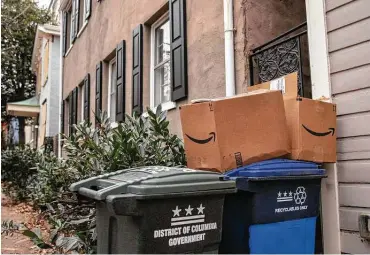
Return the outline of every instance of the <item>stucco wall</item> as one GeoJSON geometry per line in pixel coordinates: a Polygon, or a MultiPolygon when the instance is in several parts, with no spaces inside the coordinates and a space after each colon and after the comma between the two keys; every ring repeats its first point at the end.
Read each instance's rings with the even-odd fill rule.
{"type": "MultiPolygon", "coordinates": [[[[76,40],[71,50],[64,59],[63,88],[63,98],[67,97],[74,87],[81,83],[86,74],[90,72],[91,82],[91,117],[95,108],[95,67],[99,61],[108,60],[118,43],[122,40],[126,40],[126,112],[131,113],[132,31],[139,23],[144,24],[143,47],[144,52],[143,65],[143,97],[144,109],[150,105],[150,24],[151,18],[162,6],[166,4],[167,0],[137,0],[112,1],[92,1],[92,14],[85,29],[76,40]]],[[[211,98],[225,96],[224,52],[223,0],[187,0],[188,88],[188,99],[177,103],[177,109],[170,110],[168,114],[171,129],[181,136],[181,125],[179,115],[178,106],[196,98],[211,98]]],[[[234,0],[235,51],[236,77],[237,93],[245,92],[248,78],[247,56],[250,49],[263,43],[305,20],[304,0],[234,0]]],[[[106,63],[103,67],[103,110],[107,110],[107,70],[108,66],[106,63]]]]}
{"type": "MultiPolygon", "coordinates": [[[[139,24],[144,24],[143,48],[144,52],[143,67],[143,95],[144,109],[150,105],[149,73],[150,69],[150,25],[148,21],[162,6],[166,4],[167,0],[137,0],[111,1],[92,1],[92,14],[85,29],[76,40],[71,50],[64,60],[63,83],[63,98],[67,97],[71,90],[81,82],[88,72],[91,76],[91,117],[95,108],[94,98],[95,94],[95,68],[97,63],[107,58],[115,49],[117,44],[122,40],[126,40],[126,112],[131,112],[132,40],[132,30],[139,24]]],[[[188,0],[187,5],[188,81],[188,99],[177,103],[177,109],[169,110],[168,117],[171,122],[171,129],[181,135],[181,125],[179,117],[178,106],[194,98],[207,97],[217,97],[225,95],[224,82],[223,4],[221,0],[210,0],[206,1],[188,0]]],[[[106,110],[107,78],[103,78],[103,109],[106,110]]],[[[103,77],[107,75],[107,65],[103,65],[103,77]]]]}
{"type": "Polygon", "coordinates": [[[271,40],[282,33],[298,25],[306,20],[305,0],[234,0],[234,26],[236,27],[235,38],[235,55],[236,77],[236,89],[237,93],[241,93],[245,92],[248,85],[249,73],[248,57],[250,53],[250,50],[271,40]]]}

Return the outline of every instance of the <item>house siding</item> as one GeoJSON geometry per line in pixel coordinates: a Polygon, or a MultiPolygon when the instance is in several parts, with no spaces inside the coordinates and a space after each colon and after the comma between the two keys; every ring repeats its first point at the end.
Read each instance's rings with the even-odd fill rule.
{"type": "Polygon", "coordinates": [[[341,248],[343,253],[370,253],[370,242],[363,239],[359,236],[358,217],[361,213],[370,213],[370,196],[365,194],[370,194],[370,10],[370,0],[326,0],[325,4],[326,10],[326,22],[330,69],[331,87],[333,102],[337,104],[337,146],[338,160],[337,164],[339,188],[339,205],[341,236],[341,248]]]}
{"type": "MultiPolygon", "coordinates": [[[[42,122],[45,117],[43,116],[42,115],[42,105],[45,101],[46,99],[46,104],[50,103],[48,99],[50,91],[49,80],[50,79],[47,80],[45,84],[43,83],[45,82],[44,77],[43,77],[45,73],[42,59],[43,60],[45,52],[44,50],[47,40],[45,36],[42,40],[42,46],[40,50],[41,54],[40,63],[41,72],[40,70],[39,75],[38,82],[40,83],[39,87],[40,87],[39,101],[40,107],[39,121],[38,137],[40,137],[42,133],[42,122]]],[[[49,136],[49,130],[48,125],[49,121],[47,116],[48,116],[49,111],[48,106],[47,104],[46,116],[46,125],[45,136],[49,136]]],[[[38,146],[42,146],[40,145],[44,142],[40,140],[38,146]]],[[[49,50],[50,52],[50,48],[49,46],[49,50]]],[[[50,66],[50,62],[49,60],[49,64],[50,66]]],[[[50,67],[49,70],[50,72],[50,67]]],[[[40,139],[42,138],[37,138],[40,139]]]]}
{"type": "MultiPolygon", "coordinates": [[[[48,36],[49,44],[49,61],[48,76],[47,80],[44,84],[40,84],[41,89],[40,91],[39,100],[40,106],[46,101],[47,106],[46,121],[46,126],[45,137],[58,135],[59,119],[59,93],[60,61],[60,44],[58,35],[53,38],[48,36]]],[[[47,40],[45,36],[43,39],[42,48],[44,48],[47,40]]],[[[39,79],[42,83],[44,82],[44,78],[39,79]]],[[[41,118],[40,115],[39,120],[40,125],[41,118]]],[[[41,58],[42,60],[44,56],[42,54],[41,58]]],[[[40,52],[44,52],[43,50],[40,52]]],[[[43,63],[42,61],[39,63],[43,63]]]]}
{"type": "Polygon", "coordinates": [[[47,119],[48,117],[47,128],[47,136],[56,136],[59,132],[59,110],[60,102],[59,98],[60,72],[60,39],[58,36],[54,36],[53,42],[51,42],[49,64],[49,75],[47,87],[48,86],[50,87],[49,91],[48,100],[48,112],[47,119]]]}

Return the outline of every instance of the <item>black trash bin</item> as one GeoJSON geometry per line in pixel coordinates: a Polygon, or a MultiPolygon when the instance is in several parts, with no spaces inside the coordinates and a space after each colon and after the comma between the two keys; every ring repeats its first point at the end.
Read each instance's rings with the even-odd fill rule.
{"type": "Polygon", "coordinates": [[[234,181],[222,181],[219,174],[211,172],[194,170],[185,168],[174,168],[157,166],[123,170],[80,181],[71,185],[71,190],[96,201],[97,207],[97,231],[98,237],[97,252],[101,254],[138,253],[217,253],[222,231],[222,214],[225,194],[236,192],[234,181]]]}
{"type": "Polygon", "coordinates": [[[320,197],[321,179],[325,177],[325,170],[321,169],[316,163],[279,159],[275,159],[257,163],[228,172],[224,179],[235,179],[238,193],[226,195],[224,207],[222,240],[219,249],[219,253],[247,254],[313,254],[315,250],[316,223],[320,208],[320,197]]]}

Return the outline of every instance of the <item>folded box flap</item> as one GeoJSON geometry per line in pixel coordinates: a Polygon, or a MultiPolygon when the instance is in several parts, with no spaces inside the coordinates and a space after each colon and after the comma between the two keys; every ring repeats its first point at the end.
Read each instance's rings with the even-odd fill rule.
{"type": "Polygon", "coordinates": [[[262,89],[258,89],[252,90],[247,93],[242,93],[237,95],[226,97],[221,97],[210,99],[212,98],[203,98],[195,99],[191,100],[191,104],[203,103],[208,102],[213,102],[222,100],[235,98],[242,97],[259,94],[268,92],[270,91],[269,89],[261,88],[262,89]]]}
{"type": "Polygon", "coordinates": [[[259,84],[254,85],[247,88],[247,92],[250,92],[262,89],[273,90],[281,90],[283,94],[284,99],[287,99],[296,98],[298,94],[298,76],[297,71],[293,73],[289,74],[273,80],[259,84]]]}

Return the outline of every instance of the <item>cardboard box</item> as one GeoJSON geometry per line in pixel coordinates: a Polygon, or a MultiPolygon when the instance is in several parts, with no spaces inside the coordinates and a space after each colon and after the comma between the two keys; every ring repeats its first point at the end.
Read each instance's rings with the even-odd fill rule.
{"type": "Polygon", "coordinates": [[[263,160],[279,157],[290,153],[290,144],[288,136],[284,110],[284,105],[282,95],[280,91],[266,91],[239,95],[234,97],[209,100],[204,102],[186,105],[180,107],[180,113],[188,168],[212,170],[222,172],[251,163],[263,160]]]}
{"type": "Polygon", "coordinates": [[[331,103],[299,97],[297,94],[298,90],[297,83],[297,73],[293,73],[275,80],[248,88],[248,91],[253,91],[260,88],[275,90],[277,89],[283,92],[286,117],[289,135],[291,141],[292,153],[288,155],[290,159],[310,161],[321,163],[324,162],[336,162],[336,105],[331,103]]]}

